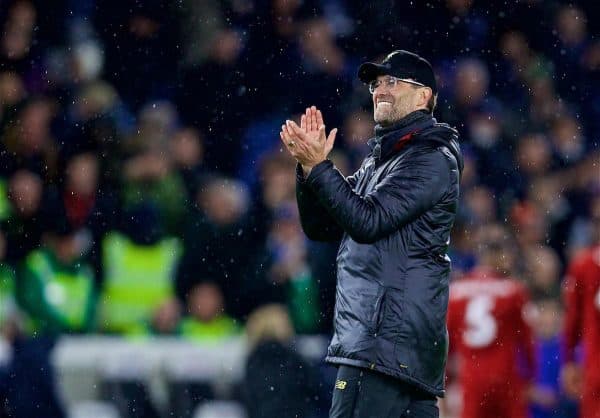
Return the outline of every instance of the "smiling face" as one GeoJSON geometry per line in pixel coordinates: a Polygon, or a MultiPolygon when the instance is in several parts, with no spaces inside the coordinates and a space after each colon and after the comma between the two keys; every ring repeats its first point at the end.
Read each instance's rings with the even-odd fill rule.
{"type": "Polygon", "coordinates": [[[396,83],[394,87],[388,87],[385,80],[389,79],[389,75],[383,75],[376,78],[380,82],[378,87],[374,91],[372,95],[374,110],[374,118],[375,122],[383,126],[391,125],[414,111],[420,109],[427,109],[427,103],[431,95],[431,89],[425,87],[421,87],[408,83],[400,81],[396,83]]]}

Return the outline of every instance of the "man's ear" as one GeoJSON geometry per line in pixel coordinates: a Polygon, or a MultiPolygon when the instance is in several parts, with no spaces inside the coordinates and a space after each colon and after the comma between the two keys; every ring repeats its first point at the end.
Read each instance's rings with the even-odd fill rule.
{"type": "Polygon", "coordinates": [[[428,103],[433,94],[433,91],[428,87],[421,89],[421,94],[422,104],[423,106],[427,106],[428,103]]]}

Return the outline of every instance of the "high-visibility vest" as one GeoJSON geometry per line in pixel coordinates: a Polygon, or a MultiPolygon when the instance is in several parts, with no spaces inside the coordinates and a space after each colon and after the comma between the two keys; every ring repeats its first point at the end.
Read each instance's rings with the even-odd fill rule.
{"type": "Polygon", "coordinates": [[[8,196],[8,190],[7,183],[5,179],[0,178],[0,220],[8,219],[11,213],[11,205],[8,196]]]}
{"type": "Polygon", "coordinates": [[[237,322],[232,318],[224,315],[216,318],[209,322],[201,322],[189,317],[183,318],[179,326],[179,334],[186,339],[193,340],[206,341],[217,340],[237,335],[240,333],[241,329],[237,322]]]}
{"type": "Polygon", "coordinates": [[[6,266],[0,263],[0,329],[7,319],[16,312],[16,300],[15,293],[14,272],[6,266]]]}
{"type": "MultiPolygon", "coordinates": [[[[44,301],[59,314],[71,330],[82,330],[89,321],[90,307],[94,297],[94,274],[92,268],[87,264],[82,264],[71,271],[56,268],[47,251],[37,249],[28,255],[25,262],[26,267],[41,280],[42,289],[44,301]]],[[[42,327],[45,322],[45,318],[32,318],[38,331],[43,331],[42,327]]]]}
{"type": "Polygon", "coordinates": [[[153,245],[138,245],[125,236],[116,232],[112,232],[105,237],[102,244],[104,276],[103,288],[101,294],[99,308],[99,328],[108,332],[125,333],[136,333],[142,323],[149,323],[155,310],[165,301],[174,295],[174,282],[176,267],[182,251],[182,246],[178,238],[166,238],[153,245]]]}

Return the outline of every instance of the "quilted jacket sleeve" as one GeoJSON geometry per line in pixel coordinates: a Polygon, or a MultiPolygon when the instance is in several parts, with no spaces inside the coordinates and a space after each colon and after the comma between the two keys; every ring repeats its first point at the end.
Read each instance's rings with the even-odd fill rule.
{"type": "Polygon", "coordinates": [[[329,215],[352,239],[360,243],[372,243],[392,233],[419,216],[435,205],[447,191],[453,179],[458,177],[458,170],[455,158],[439,148],[427,148],[413,153],[401,163],[397,164],[375,188],[364,197],[357,194],[343,176],[336,170],[331,162],[326,161],[314,167],[306,181],[306,185],[317,198],[319,203],[329,215]]]}
{"type": "Polygon", "coordinates": [[[313,191],[309,188],[303,175],[301,168],[299,164],[296,169],[296,195],[299,211],[301,224],[305,233],[311,240],[318,241],[339,241],[344,233],[342,229],[319,201],[313,191]]]}

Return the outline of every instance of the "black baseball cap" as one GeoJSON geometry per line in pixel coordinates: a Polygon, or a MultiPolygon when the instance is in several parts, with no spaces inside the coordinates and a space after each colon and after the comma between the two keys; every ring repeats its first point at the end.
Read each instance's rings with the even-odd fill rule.
{"type": "Polygon", "coordinates": [[[405,50],[395,50],[386,56],[386,57],[380,64],[371,62],[362,63],[358,70],[358,76],[361,81],[367,84],[374,80],[381,75],[390,75],[398,78],[413,80],[426,86],[432,89],[433,94],[437,94],[437,85],[432,66],[428,61],[416,54],[405,50]]]}

